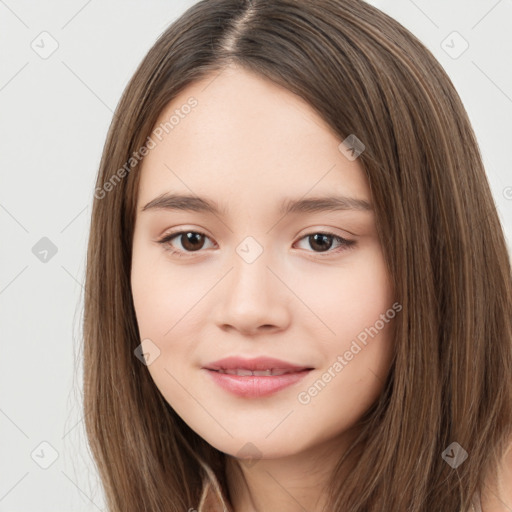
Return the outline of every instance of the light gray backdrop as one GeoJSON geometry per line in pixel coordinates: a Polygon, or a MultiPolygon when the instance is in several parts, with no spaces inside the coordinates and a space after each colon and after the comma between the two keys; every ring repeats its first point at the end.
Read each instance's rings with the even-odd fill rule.
{"type": "MultiPolygon", "coordinates": [[[[56,0],[52,1],[0,0],[0,154],[2,185],[0,189],[0,217],[2,240],[0,247],[0,318],[1,334],[0,379],[0,512],[93,511],[106,509],[85,439],[81,410],[81,364],[75,367],[81,333],[86,243],[95,176],[112,113],[127,82],[152,44],[171,22],[196,1],[56,0]]],[[[509,243],[512,239],[512,0],[373,0],[372,3],[398,20],[422,40],[448,72],[464,102],[477,135],[496,202],[509,243]]]]}

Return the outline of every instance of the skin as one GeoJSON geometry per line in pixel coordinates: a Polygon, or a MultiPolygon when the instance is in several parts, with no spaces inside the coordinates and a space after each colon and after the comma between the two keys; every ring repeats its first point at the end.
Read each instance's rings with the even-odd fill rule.
{"type": "Polygon", "coordinates": [[[498,468],[498,474],[497,479],[493,479],[489,478],[484,487],[481,497],[482,508],[483,512],[508,512],[512,511],[512,438],[498,468]]]}
{"type": "Polygon", "coordinates": [[[141,340],[150,339],[161,353],[147,366],[153,380],[170,405],[196,433],[217,449],[232,456],[227,469],[236,512],[275,510],[286,512],[321,510],[322,489],[335,463],[353,437],[355,423],[378,397],[390,368],[393,345],[393,320],[389,321],[359,352],[305,405],[297,397],[325,374],[364,329],[372,326],[395,302],[376,228],[374,212],[353,210],[279,215],[277,209],[282,199],[342,194],[372,202],[369,186],[359,159],[351,161],[337,148],[342,140],[307,103],[289,91],[233,65],[222,72],[189,86],[164,109],[157,124],[167,119],[193,95],[199,102],[147,155],[142,163],[133,246],[131,285],[141,340]],[[245,398],[231,394],[216,385],[202,365],[232,355],[251,357],[266,355],[315,369],[302,381],[265,398],[245,398]],[[188,211],[154,209],[140,210],[158,195],[171,192],[210,197],[227,210],[225,215],[188,211]],[[187,240],[178,235],[168,245],[185,252],[183,259],[172,254],[157,241],[170,232],[182,230],[204,233],[207,237],[186,254],[187,240]],[[264,252],[250,264],[235,251],[248,235],[256,239],[264,252]],[[307,236],[325,232],[356,241],[355,246],[344,248],[333,238],[328,238],[325,252],[307,236]],[[244,462],[241,452],[248,443],[255,447],[253,462],[244,462]]]}

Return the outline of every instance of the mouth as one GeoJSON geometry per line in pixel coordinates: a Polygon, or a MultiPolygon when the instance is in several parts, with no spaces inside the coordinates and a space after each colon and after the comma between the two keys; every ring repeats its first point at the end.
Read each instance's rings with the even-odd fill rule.
{"type": "MultiPolygon", "coordinates": [[[[261,375],[280,375],[286,373],[296,372],[308,369],[313,369],[309,366],[299,365],[271,357],[263,356],[255,358],[246,358],[239,356],[231,356],[209,363],[203,367],[209,370],[232,373],[230,372],[253,372],[252,375],[259,375],[262,371],[261,375]]],[[[239,375],[251,375],[251,373],[235,373],[239,375]]]]}
{"type": "Polygon", "coordinates": [[[231,369],[218,369],[218,370],[207,368],[208,370],[216,372],[221,374],[243,376],[257,376],[261,377],[270,376],[277,376],[306,371],[312,370],[312,368],[305,368],[301,370],[282,369],[274,368],[263,370],[252,370],[243,368],[231,369]]]}
{"type": "Polygon", "coordinates": [[[315,368],[308,366],[302,366],[289,363],[272,358],[244,359],[237,357],[223,359],[207,365],[202,368],[214,382],[224,390],[235,395],[246,398],[256,398],[271,395],[300,381],[315,368]]]}

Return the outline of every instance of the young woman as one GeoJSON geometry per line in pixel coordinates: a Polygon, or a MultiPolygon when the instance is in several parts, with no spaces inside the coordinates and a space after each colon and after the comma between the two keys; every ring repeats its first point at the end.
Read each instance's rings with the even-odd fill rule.
{"type": "Polygon", "coordinates": [[[88,251],[84,329],[84,410],[89,440],[111,512],[248,511],[455,512],[512,510],[512,288],[509,254],[468,116],[449,78],[428,50],[398,22],[360,0],[204,0],[193,6],[164,32],[140,65],[122,97],[108,135],[97,179],[88,251]]]}

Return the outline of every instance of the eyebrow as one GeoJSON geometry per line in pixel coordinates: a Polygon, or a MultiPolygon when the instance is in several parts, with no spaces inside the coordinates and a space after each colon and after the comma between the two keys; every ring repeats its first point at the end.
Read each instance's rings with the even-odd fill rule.
{"type": "MultiPolygon", "coordinates": [[[[280,214],[285,215],[291,213],[309,213],[329,211],[341,211],[345,210],[368,211],[372,211],[373,207],[367,200],[344,196],[327,196],[323,197],[314,197],[306,199],[286,199],[281,202],[279,212],[280,214]]],[[[191,211],[207,213],[226,216],[227,212],[225,208],[221,208],[216,201],[207,198],[203,198],[196,196],[176,194],[163,194],[148,202],[145,206],[141,208],[141,212],[154,209],[191,211]]]]}

